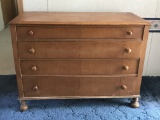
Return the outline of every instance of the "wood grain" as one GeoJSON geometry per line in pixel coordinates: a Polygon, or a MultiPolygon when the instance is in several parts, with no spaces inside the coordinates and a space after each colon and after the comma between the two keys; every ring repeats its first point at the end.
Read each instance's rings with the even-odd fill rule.
{"type": "Polygon", "coordinates": [[[45,100],[56,99],[60,100],[58,99],[100,99],[115,98],[139,98],[142,96],[138,95],[128,95],[126,96],[54,96],[40,97],[41,96],[37,97],[29,97],[17,98],[20,100],[45,100]]]}
{"type": "Polygon", "coordinates": [[[93,58],[91,59],[100,58],[140,58],[140,51],[142,43],[142,41],[125,41],[117,42],[116,38],[114,41],[100,41],[92,42],[94,41],[87,42],[83,41],[81,42],[77,42],[76,40],[73,42],[18,42],[18,48],[19,58],[22,59],[27,59],[46,58],[50,59],[53,58],[66,58],[70,59],[83,58],[81,59],[88,58],[93,58]],[[131,53],[127,53],[126,49],[131,49],[131,53]],[[34,53],[29,52],[30,48],[34,50],[34,53]]]}
{"type": "Polygon", "coordinates": [[[143,26],[137,26],[139,27],[133,26],[117,26],[119,27],[113,26],[48,26],[42,27],[44,26],[29,26],[25,27],[22,26],[18,27],[17,28],[17,38],[20,39],[26,38],[35,39],[42,39],[47,38],[45,39],[52,38],[61,38],[65,39],[68,38],[72,39],[76,38],[83,39],[91,38],[93,39],[102,38],[100,39],[107,38],[127,38],[142,39],[143,33],[143,26]],[[130,30],[133,34],[131,35],[127,34],[130,30]],[[32,31],[32,35],[30,34],[32,31]]]}
{"type": "Polygon", "coordinates": [[[11,33],[12,43],[13,50],[14,60],[15,66],[16,76],[17,80],[18,88],[19,97],[23,97],[23,87],[21,75],[20,66],[18,55],[17,45],[16,38],[16,26],[15,25],[11,25],[10,28],[10,30],[12,34],[11,33]]]}
{"type": "Polygon", "coordinates": [[[81,59],[72,60],[64,59],[66,60],[60,59],[55,59],[53,60],[21,60],[21,63],[20,61],[22,75],[107,75],[126,74],[137,74],[138,66],[139,62],[138,60],[130,59],[85,59],[87,60],[81,59]],[[124,70],[123,67],[125,66],[129,66],[129,70],[124,70]],[[36,66],[37,70],[31,70],[32,67],[36,66]]]}
{"type": "Polygon", "coordinates": [[[140,96],[140,91],[145,52],[146,48],[149,27],[150,23],[131,13],[65,13],[33,12],[26,13],[22,13],[10,23],[11,25],[12,40],[16,70],[19,95],[20,100],[54,99],[82,98],[125,98],[129,97],[134,98],[140,96]]]}
{"type": "Polygon", "coordinates": [[[150,25],[150,22],[146,21],[143,19],[132,13],[126,12],[24,12],[24,13],[20,15],[15,19],[10,22],[10,24],[17,24],[26,25],[28,24],[37,25],[41,24],[46,25],[68,25],[150,25]]]}
{"type": "Polygon", "coordinates": [[[140,87],[136,86],[136,82],[135,78],[126,78],[128,77],[122,78],[73,78],[59,77],[45,78],[41,77],[43,78],[28,78],[30,79],[25,78],[23,79],[24,87],[24,93],[25,97],[40,97],[59,96],[57,97],[66,96],[97,96],[95,97],[102,96],[126,96],[135,95],[139,94],[137,90],[140,87]],[[122,84],[127,86],[127,89],[125,90],[121,89],[122,84]],[[35,92],[33,89],[36,85],[38,88],[37,92],[36,90],[35,92]],[[46,86],[48,87],[43,87],[46,86]]]}

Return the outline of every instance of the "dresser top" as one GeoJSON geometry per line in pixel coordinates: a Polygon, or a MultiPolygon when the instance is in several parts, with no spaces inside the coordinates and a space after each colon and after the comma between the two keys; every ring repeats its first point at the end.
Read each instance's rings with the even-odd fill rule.
{"type": "Polygon", "coordinates": [[[151,24],[147,21],[143,19],[132,13],[126,12],[24,12],[11,21],[10,24],[21,24],[19,25],[28,24],[32,24],[57,25],[149,25],[151,24]]]}

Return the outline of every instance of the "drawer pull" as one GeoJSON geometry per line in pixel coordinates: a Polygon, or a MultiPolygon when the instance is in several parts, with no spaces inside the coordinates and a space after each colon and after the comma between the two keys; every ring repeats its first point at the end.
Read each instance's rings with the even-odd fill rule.
{"type": "Polygon", "coordinates": [[[127,70],[125,71],[129,70],[129,66],[123,66],[123,70],[127,70]]]}
{"type": "Polygon", "coordinates": [[[36,66],[32,66],[34,67],[31,67],[32,72],[33,71],[37,71],[37,67],[36,66]]]}
{"type": "Polygon", "coordinates": [[[34,33],[33,31],[29,31],[28,34],[32,36],[34,33]]]}
{"type": "Polygon", "coordinates": [[[34,54],[35,53],[35,49],[32,48],[28,50],[29,53],[34,54]]]}
{"type": "Polygon", "coordinates": [[[127,34],[131,36],[132,34],[133,36],[133,32],[132,31],[128,31],[127,34]]]}
{"type": "Polygon", "coordinates": [[[132,51],[132,49],[128,48],[126,48],[125,51],[127,53],[131,53],[132,51]]]}
{"type": "Polygon", "coordinates": [[[37,86],[35,86],[34,88],[33,86],[33,91],[38,91],[39,90],[37,86]]]}
{"type": "Polygon", "coordinates": [[[122,85],[121,88],[121,89],[126,90],[127,88],[127,86],[126,85],[122,85]]]}

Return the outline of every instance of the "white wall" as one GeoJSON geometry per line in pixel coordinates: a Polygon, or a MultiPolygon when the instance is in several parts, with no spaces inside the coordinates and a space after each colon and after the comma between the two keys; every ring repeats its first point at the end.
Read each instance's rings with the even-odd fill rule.
{"type": "Polygon", "coordinates": [[[1,5],[1,0],[0,2],[0,30],[1,32],[4,28],[4,24],[2,12],[1,5]]]}
{"type": "Polygon", "coordinates": [[[157,5],[156,17],[159,18],[160,18],[160,0],[158,0],[157,5]]]}
{"type": "Polygon", "coordinates": [[[146,64],[146,68],[147,66],[146,71],[145,75],[152,76],[160,76],[160,33],[153,33],[151,38],[150,40],[150,44],[147,46],[150,47],[148,55],[146,58],[147,65],[146,64]]]}
{"type": "Polygon", "coordinates": [[[158,0],[118,0],[120,1],[116,0],[23,0],[24,4],[24,10],[27,11],[61,11],[80,12],[87,12],[85,11],[92,12],[105,12],[103,11],[110,12],[132,12],[142,17],[155,17],[155,16],[157,5],[158,0]]]}
{"type": "MultiPolygon", "coordinates": [[[[151,18],[160,17],[160,0],[23,0],[24,6],[24,11],[50,11],[63,12],[94,12],[132,12],[144,18],[151,18]]],[[[160,33],[150,33],[149,35],[148,44],[147,48],[145,61],[143,75],[150,76],[160,76],[160,33]]]]}

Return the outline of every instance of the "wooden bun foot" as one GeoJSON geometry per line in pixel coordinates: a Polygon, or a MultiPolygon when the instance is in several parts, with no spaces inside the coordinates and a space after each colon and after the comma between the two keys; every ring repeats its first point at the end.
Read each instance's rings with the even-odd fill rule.
{"type": "Polygon", "coordinates": [[[130,101],[130,106],[133,108],[139,108],[140,104],[139,103],[139,98],[133,98],[131,102],[130,101]]]}
{"type": "Polygon", "coordinates": [[[22,111],[26,111],[28,108],[28,106],[25,101],[20,101],[21,106],[20,107],[21,112],[22,111]]]}

